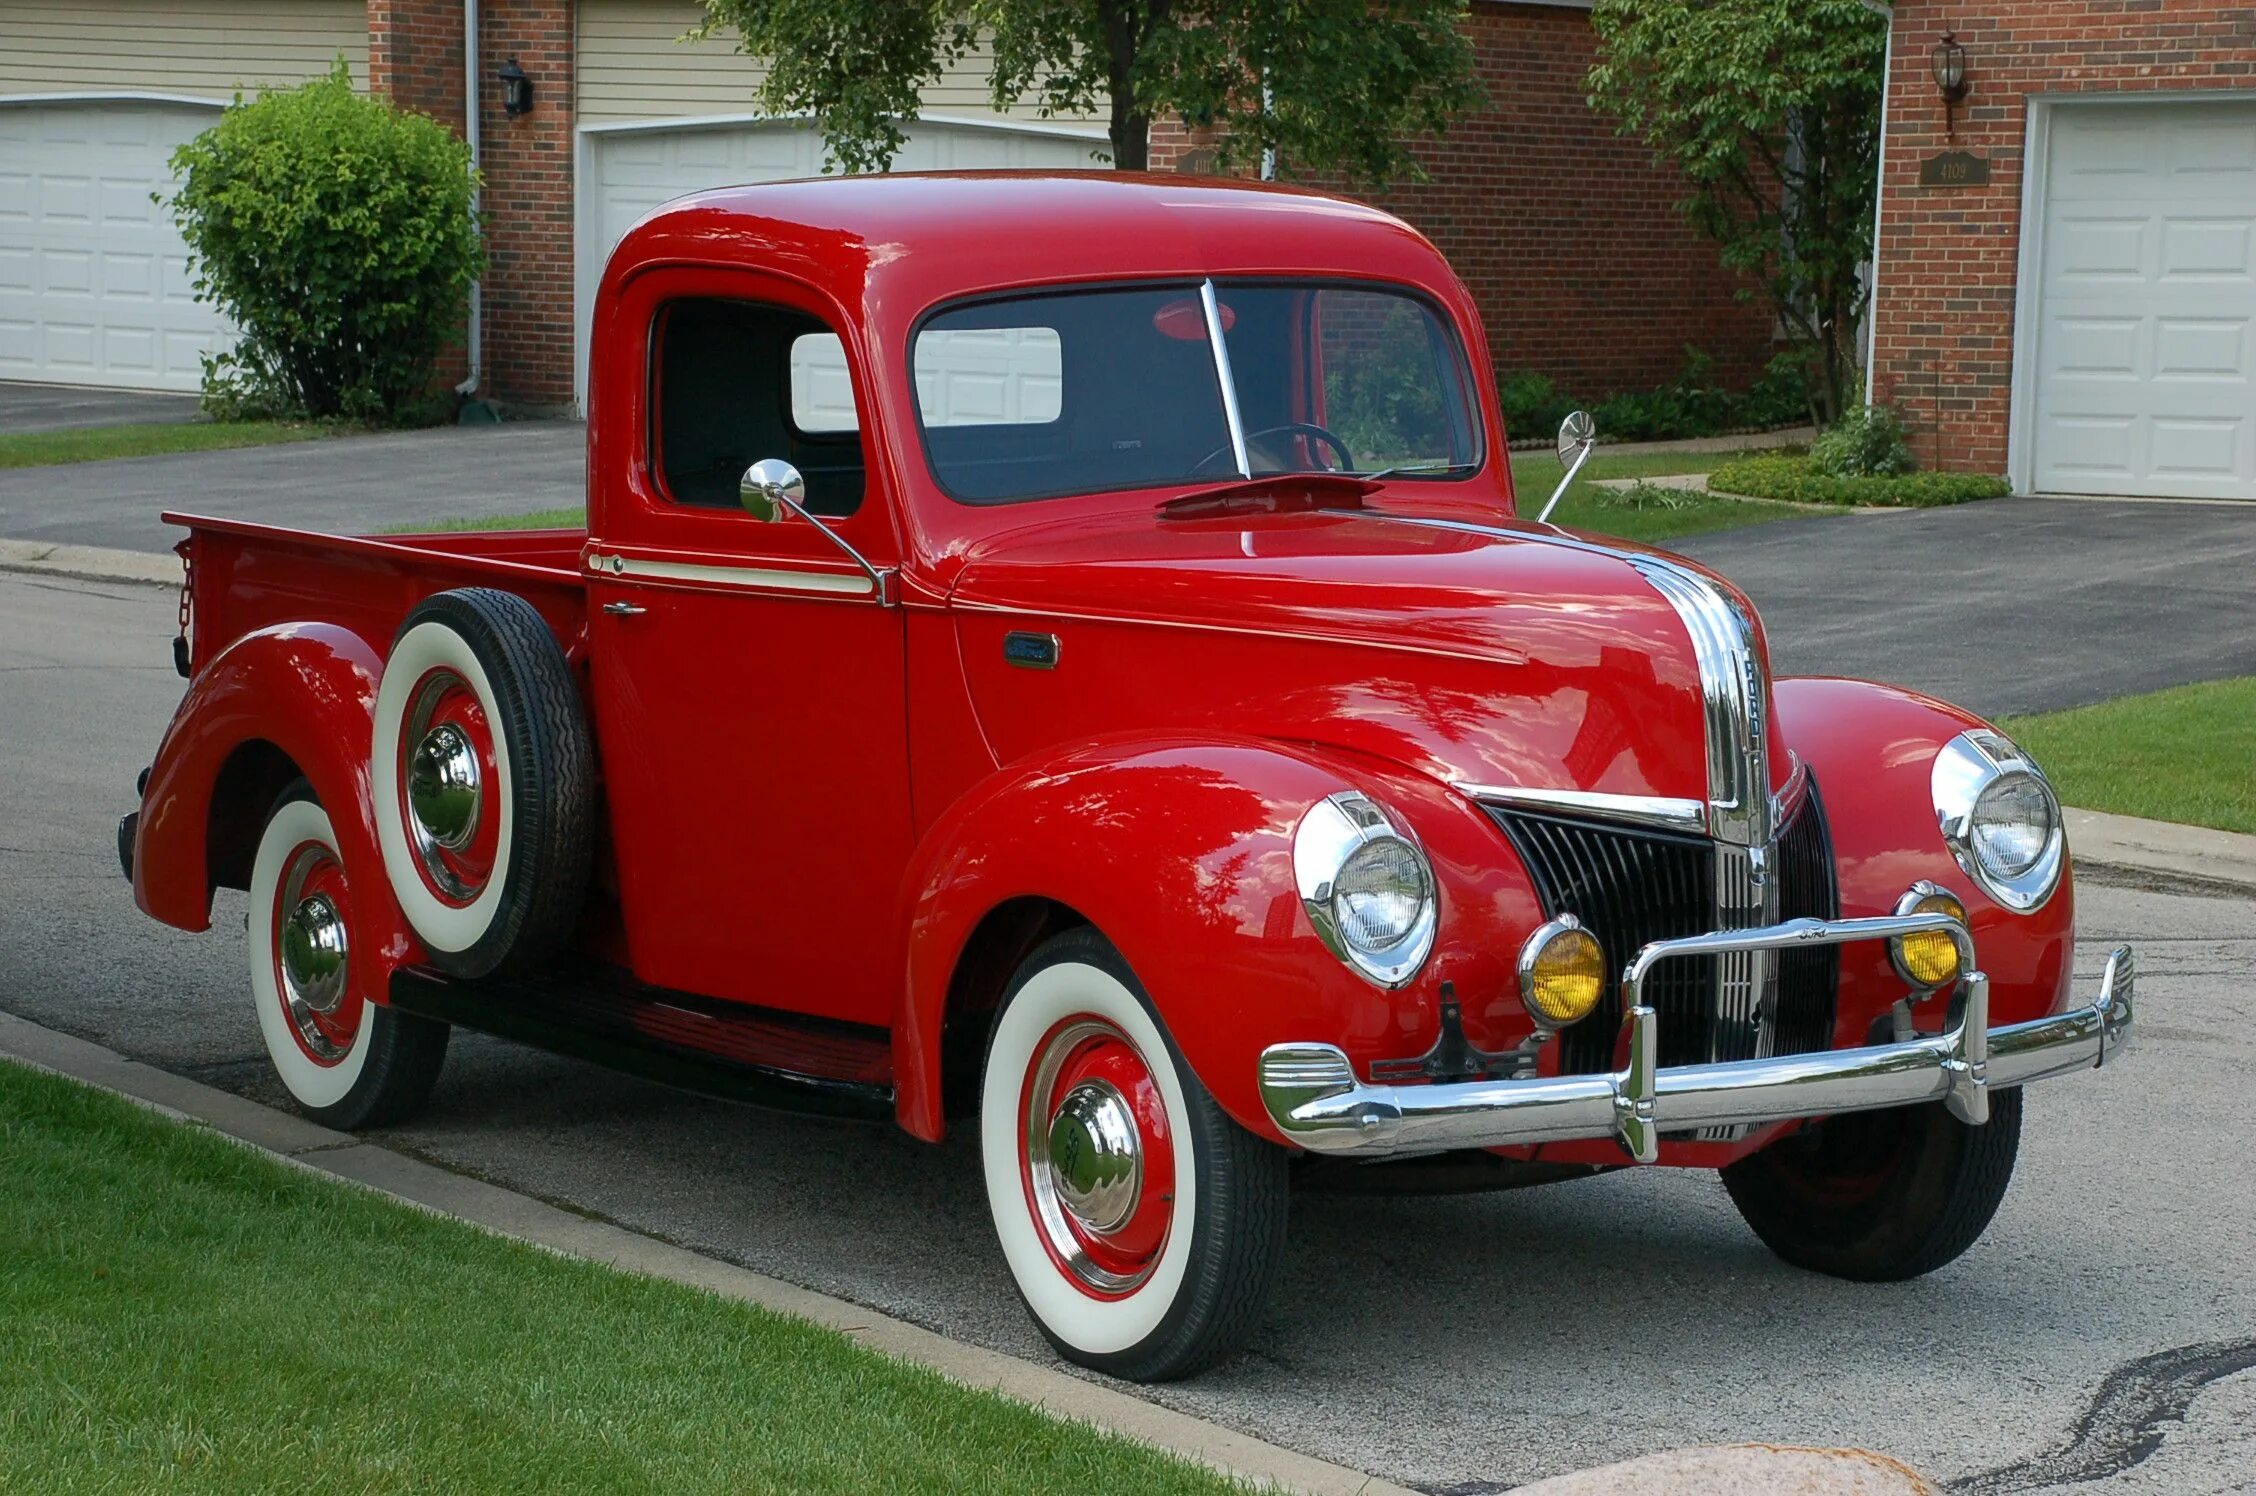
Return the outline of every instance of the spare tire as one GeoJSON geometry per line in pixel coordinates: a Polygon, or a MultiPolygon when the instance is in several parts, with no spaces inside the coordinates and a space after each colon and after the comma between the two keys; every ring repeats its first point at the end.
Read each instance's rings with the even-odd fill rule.
{"type": "Polygon", "coordinates": [[[488,588],[466,588],[435,594],[412,608],[395,636],[376,699],[371,765],[378,836],[389,881],[407,921],[439,969],[462,979],[533,968],[555,957],[569,944],[586,898],[592,841],[592,746],[581,695],[557,640],[537,610],[520,596],[488,588]]]}

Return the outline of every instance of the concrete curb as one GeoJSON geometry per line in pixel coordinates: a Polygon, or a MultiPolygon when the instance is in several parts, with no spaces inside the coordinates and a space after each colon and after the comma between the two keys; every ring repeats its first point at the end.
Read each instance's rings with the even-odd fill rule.
{"type": "Polygon", "coordinates": [[[1677,1450],[1541,1481],[1516,1488],[1513,1496],[1680,1496],[1691,1491],[1710,1496],[1917,1496],[1938,1496],[1937,1487],[1894,1459],[1868,1451],[1750,1444],[1677,1450]]]}
{"type": "Polygon", "coordinates": [[[143,552],[0,538],[0,570],[75,579],[177,587],[183,576],[181,562],[169,552],[143,552]]]}
{"type": "Polygon", "coordinates": [[[2074,808],[2065,810],[2069,846],[2077,865],[2170,875],[2204,883],[2222,884],[2256,892],[2256,836],[2074,808]]]}
{"type": "Polygon", "coordinates": [[[194,1121],[284,1160],[535,1245],[700,1289],[824,1325],[874,1349],[981,1389],[992,1390],[1059,1416],[1113,1431],[1238,1477],[1314,1496],[1418,1496],[1405,1487],[1150,1403],[1122,1390],[990,1350],[963,1344],[880,1312],[767,1277],[416,1159],[178,1076],[13,1015],[0,1011],[0,1054],[96,1086],[180,1119],[194,1121]]]}

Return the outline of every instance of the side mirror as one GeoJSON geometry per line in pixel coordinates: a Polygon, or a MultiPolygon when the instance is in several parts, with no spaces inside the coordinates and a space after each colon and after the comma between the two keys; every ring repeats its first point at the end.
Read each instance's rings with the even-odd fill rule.
{"type": "Polygon", "coordinates": [[[1595,420],[1587,411],[1575,410],[1563,420],[1557,435],[1557,453],[1562,466],[1570,466],[1594,444],[1596,436],[1595,420]]]}
{"type": "Polygon", "coordinates": [[[778,458],[764,458],[751,465],[740,480],[740,504],[753,518],[762,522],[778,522],[795,513],[804,513],[805,483],[800,471],[789,462],[778,458]]]}
{"type": "Polygon", "coordinates": [[[1590,456],[1596,437],[1595,421],[1587,411],[1577,410],[1566,417],[1559,429],[1557,441],[1558,458],[1567,470],[1561,481],[1537,518],[1538,523],[1545,523],[1590,456]]]}

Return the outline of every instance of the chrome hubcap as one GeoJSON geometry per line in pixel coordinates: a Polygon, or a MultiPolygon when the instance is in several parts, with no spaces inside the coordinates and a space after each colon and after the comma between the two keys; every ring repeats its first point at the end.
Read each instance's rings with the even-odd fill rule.
{"type": "Polygon", "coordinates": [[[275,965],[282,1003],[289,1021],[308,1053],[323,1062],[335,1062],[349,1051],[352,1026],[337,1018],[346,1003],[349,980],[350,947],[344,911],[323,885],[339,875],[332,852],[323,847],[309,846],[296,853],[286,871],[276,902],[275,965]]]}
{"type": "Polygon", "coordinates": [[[1075,1085],[1062,1101],[1049,1129],[1047,1161],[1052,1188],[1060,1205],[1091,1232],[1109,1233],[1127,1222],[1139,1199],[1142,1168],[1141,1141],[1131,1107],[1119,1090],[1106,1081],[1088,1080],[1075,1085]]]}
{"type": "Polygon", "coordinates": [[[335,1012],[344,994],[348,949],[345,925],[334,903],[326,895],[314,894],[299,901],[284,923],[281,935],[281,970],[292,1001],[324,1015],[335,1012]]]}
{"type": "Polygon", "coordinates": [[[481,772],[475,748],[461,728],[450,722],[433,727],[421,740],[410,759],[406,777],[407,796],[412,815],[423,835],[438,846],[458,852],[469,845],[477,829],[481,808],[481,772]]]}

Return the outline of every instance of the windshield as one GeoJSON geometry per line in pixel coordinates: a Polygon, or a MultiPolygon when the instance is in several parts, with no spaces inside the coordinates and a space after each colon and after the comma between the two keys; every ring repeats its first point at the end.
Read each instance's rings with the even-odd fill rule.
{"type": "Polygon", "coordinates": [[[921,324],[911,359],[926,447],[941,487],[960,501],[986,503],[1297,472],[1381,473],[1428,479],[1462,478],[1480,466],[1481,438],[1461,348],[1446,322],[1421,297],[1358,283],[1220,282],[1027,295],[948,308],[921,324]],[[1224,359],[1217,360],[1208,329],[1222,327],[1224,359]]]}

